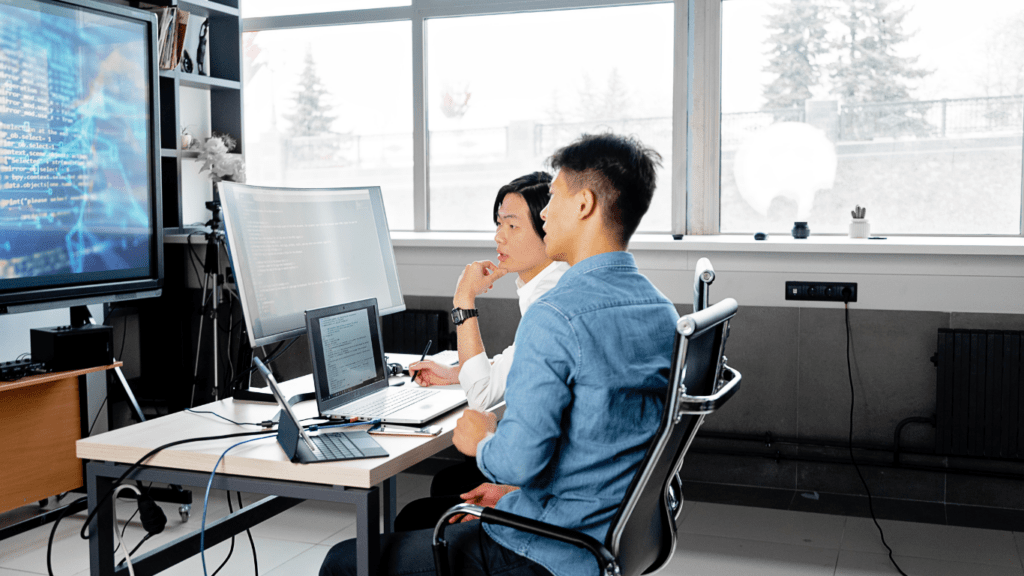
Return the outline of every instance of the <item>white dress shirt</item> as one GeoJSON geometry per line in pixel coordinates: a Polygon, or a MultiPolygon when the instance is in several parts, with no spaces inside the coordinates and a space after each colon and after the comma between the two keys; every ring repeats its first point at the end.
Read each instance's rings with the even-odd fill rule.
{"type": "MultiPolygon", "coordinates": [[[[515,342],[489,362],[485,353],[478,354],[465,362],[461,368],[459,375],[459,381],[467,396],[469,407],[478,410],[484,410],[500,402],[504,396],[507,377],[513,361],[515,342]]],[[[569,268],[568,263],[555,261],[544,268],[536,277],[525,283],[516,277],[517,290],[521,315],[525,315],[526,311],[531,304],[556,285],[561,277],[569,268]]]]}

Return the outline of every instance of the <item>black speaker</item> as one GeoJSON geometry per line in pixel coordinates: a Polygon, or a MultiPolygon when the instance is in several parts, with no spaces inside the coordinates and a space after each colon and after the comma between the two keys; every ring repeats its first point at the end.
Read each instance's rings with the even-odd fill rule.
{"type": "Polygon", "coordinates": [[[30,330],[32,362],[44,362],[50,371],[65,371],[113,364],[112,326],[88,324],[80,327],[62,326],[30,330]]]}

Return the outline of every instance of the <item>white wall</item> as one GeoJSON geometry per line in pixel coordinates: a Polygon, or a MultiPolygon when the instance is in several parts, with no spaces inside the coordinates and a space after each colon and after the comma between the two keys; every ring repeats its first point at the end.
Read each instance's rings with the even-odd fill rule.
{"type": "MultiPolygon", "coordinates": [[[[825,237],[804,241],[775,237],[766,242],[756,242],[749,238],[727,237],[688,237],[679,242],[664,238],[636,237],[630,247],[641,269],[661,291],[678,304],[692,302],[693,269],[699,257],[709,257],[717,273],[712,295],[735,297],[742,305],[793,307],[832,307],[836,304],[784,300],[786,280],[857,282],[859,297],[855,307],[860,309],[1024,314],[1024,239],[896,238],[883,241],[856,241],[841,237],[825,237]]],[[[393,235],[403,294],[426,296],[452,296],[458,276],[467,262],[495,258],[494,244],[490,234],[397,233],[393,235]]],[[[501,281],[485,297],[516,298],[514,282],[501,281]]]]}

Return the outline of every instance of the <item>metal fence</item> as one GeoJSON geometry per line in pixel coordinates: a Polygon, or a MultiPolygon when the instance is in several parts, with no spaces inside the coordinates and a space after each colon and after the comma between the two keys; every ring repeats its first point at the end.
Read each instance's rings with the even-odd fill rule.
{"type": "Polygon", "coordinates": [[[805,122],[805,108],[789,108],[787,109],[768,109],[760,111],[722,114],[721,123],[721,146],[726,147],[738,145],[749,135],[778,122],[805,122]]]}
{"type": "Polygon", "coordinates": [[[1010,96],[855,104],[842,106],[840,111],[839,140],[868,140],[909,136],[939,138],[1021,132],[1024,128],[1024,95],[1010,96]]]}

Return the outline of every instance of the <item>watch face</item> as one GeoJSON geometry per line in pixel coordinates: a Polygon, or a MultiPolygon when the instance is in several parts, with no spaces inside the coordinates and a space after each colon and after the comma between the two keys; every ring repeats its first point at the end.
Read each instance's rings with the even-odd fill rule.
{"type": "Polygon", "coordinates": [[[450,313],[450,317],[453,324],[458,325],[460,324],[461,314],[458,313],[462,310],[455,308],[450,313]]]}

